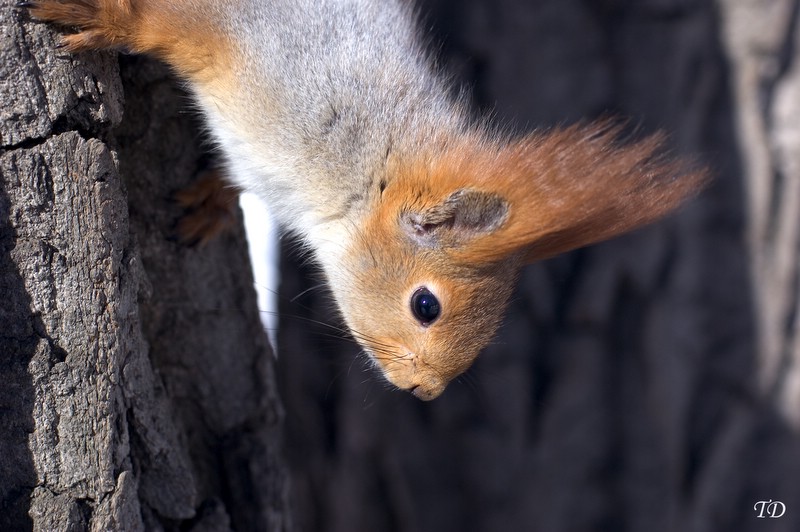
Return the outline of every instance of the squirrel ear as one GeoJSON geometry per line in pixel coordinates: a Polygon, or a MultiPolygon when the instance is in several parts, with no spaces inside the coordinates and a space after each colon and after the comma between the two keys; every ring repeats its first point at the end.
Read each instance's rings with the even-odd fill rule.
{"type": "Polygon", "coordinates": [[[457,246],[475,237],[489,234],[498,229],[508,217],[508,202],[498,195],[471,189],[459,189],[448,196],[445,200],[438,204],[420,211],[406,211],[401,216],[401,224],[405,232],[420,245],[427,247],[440,246],[457,246]]]}
{"type": "Polygon", "coordinates": [[[663,135],[657,134],[632,142],[621,141],[622,127],[603,122],[588,126],[574,126],[541,134],[533,134],[509,145],[494,158],[492,165],[484,165],[482,171],[487,173],[495,191],[508,201],[508,218],[497,231],[483,238],[477,238],[457,251],[465,261],[472,263],[495,260],[514,255],[527,262],[544,259],[573,249],[604,240],[654,221],[668,213],[704,186],[709,177],[706,170],[665,155],[663,135]]]}

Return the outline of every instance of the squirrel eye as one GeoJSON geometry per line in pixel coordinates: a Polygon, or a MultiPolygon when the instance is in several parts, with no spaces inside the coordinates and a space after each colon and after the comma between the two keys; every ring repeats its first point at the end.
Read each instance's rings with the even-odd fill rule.
{"type": "Polygon", "coordinates": [[[414,316],[423,326],[427,326],[437,319],[441,310],[441,306],[437,298],[426,288],[420,288],[412,295],[410,303],[411,309],[414,316]]]}

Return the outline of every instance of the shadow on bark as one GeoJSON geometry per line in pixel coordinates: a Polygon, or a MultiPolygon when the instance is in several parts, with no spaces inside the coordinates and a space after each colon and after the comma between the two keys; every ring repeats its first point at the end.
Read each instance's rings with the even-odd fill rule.
{"type": "Polygon", "coordinates": [[[28,367],[36,352],[39,342],[47,340],[37,336],[35,332],[44,330],[40,320],[31,314],[32,305],[23,280],[11,255],[18,236],[10,222],[10,200],[5,191],[5,179],[1,179],[0,184],[0,289],[3,301],[0,307],[0,323],[2,327],[0,338],[0,425],[3,429],[0,441],[0,530],[27,530],[32,528],[32,521],[28,514],[32,491],[37,482],[34,466],[28,447],[28,436],[34,429],[33,411],[34,397],[32,378],[28,371],[28,367]]]}

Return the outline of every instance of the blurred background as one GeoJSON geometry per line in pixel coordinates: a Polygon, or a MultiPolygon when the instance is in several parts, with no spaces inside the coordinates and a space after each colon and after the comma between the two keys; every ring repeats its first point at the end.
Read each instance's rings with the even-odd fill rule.
{"type": "Polygon", "coordinates": [[[716,181],[698,198],[666,220],[638,232],[529,267],[524,274],[502,330],[474,367],[431,404],[387,388],[351,342],[337,340],[328,328],[310,322],[338,323],[316,271],[299,263],[286,242],[280,268],[279,382],[286,413],[286,451],[291,472],[293,519],[298,531],[695,531],[800,530],[800,385],[798,323],[798,258],[800,254],[800,62],[797,26],[799,1],[793,0],[424,0],[418,3],[424,27],[445,68],[470,90],[475,107],[522,132],[611,114],[631,118],[643,132],[667,131],[674,152],[694,157],[712,166],[716,181]],[[778,519],[758,514],[758,501],[781,501],[787,509],[778,519]]]}

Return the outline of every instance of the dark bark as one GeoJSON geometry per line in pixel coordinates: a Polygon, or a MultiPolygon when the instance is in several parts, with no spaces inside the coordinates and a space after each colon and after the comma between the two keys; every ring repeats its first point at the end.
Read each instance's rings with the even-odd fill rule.
{"type": "Polygon", "coordinates": [[[516,530],[700,531],[795,530],[800,528],[800,444],[797,437],[797,259],[798,173],[794,110],[800,94],[795,80],[797,2],[764,3],[702,0],[484,2],[429,0],[422,7],[443,42],[444,62],[471,86],[477,105],[522,130],[611,114],[631,117],[643,132],[666,129],[676,152],[696,156],[714,168],[716,180],[702,196],[668,219],[631,235],[530,267],[525,274],[497,342],[483,353],[473,370],[431,404],[388,390],[357,356],[356,346],[331,342],[324,326],[311,333],[306,318],[336,322],[325,297],[315,291],[293,300],[312,284],[296,274],[293,262],[284,258],[280,364],[297,522],[301,530],[352,531],[459,531],[516,530]],[[771,187],[767,203],[753,206],[749,193],[758,179],[744,162],[759,155],[771,187]],[[788,506],[785,516],[765,523],[753,508],[760,500],[780,500],[788,506]],[[759,215],[773,231],[746,239],[759,215]],[[773,253],[757,264],[778,263],[782,268],[754,270],[756,253],[773,253]],[[777,335],[777,352],[769,355],[766,334],[777,335]],[[780,215],[771,215],[770,201],[781,206],[780,215]],[[742,141],[755,133],[762,144],[742,141]],[[763,129],[751,132],[748,117],[763,129]]]}
{"type": "Polygon", "coordinates": [[[54,32],[4,1],[0,9],[3,44],[0,60],[0,99],[3,103],[0,157],[0,379],[0,530],[288,530],[286,474],[279,452],[283,416],[274,381],[273,359],[258,317],[243,231],[202,248],[190,248],[176,241],[173,228],[182,211],[170,197],[208,165],[195,119],[165,68],[145,59],[119,59],[113,53],[69,55],[56,50],[54,32]]]}

